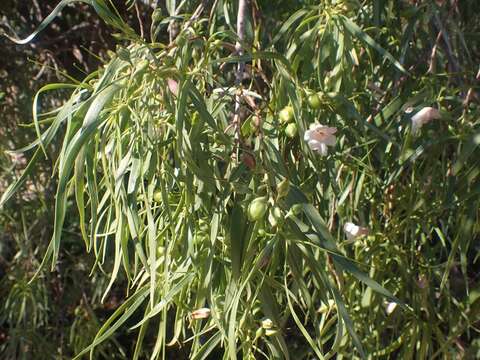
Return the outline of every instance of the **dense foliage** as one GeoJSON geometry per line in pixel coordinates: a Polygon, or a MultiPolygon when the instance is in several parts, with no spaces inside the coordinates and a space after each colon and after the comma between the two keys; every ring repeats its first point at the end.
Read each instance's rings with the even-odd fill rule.
{"type": "MultiPolygon", "coordinates": [[[[1,199],[6,225],[18,210],[7,207],[28,179],[40,179],[46,174],[37,167],[46,154],[54,160],[56,194],[45,197],[45,205],[55,202],[54,211],[38,223],[54,219],[53,234],[41,266],[32,260],[18,278],[10,268],[1,313],[7,339],[1,350],[11,359],[48,344],[45,327],[55,312],[47,287],[48,271],[62,265],[62,248],[75,249],[74,257],[57,274],[72,281],[83,295],[72,294],[76,309],[69,314],[71,337],[68,349],[49,349],[44,358],[90,354],[96,358],[333,358],[429,358],[476,357],[479,347],[476,325],[480,308],[477,275],[479,184],[479,68],[478,25],[474,15],[480,8],[476,1],[288,1],[166,1],[163,8],[127,1],[130,10],[143,5],[152,21],[134,25],[105,0],[85,0],[114,33],[116,49],[99,59],[102,65],[82,78],[48,84],[35,95],[32,128],[38,139],[12,154],[31,154],[29,165],[4,192],[1,199]],[[27,345],[21,343],[26,320],[36,332],[27,345]],[[112,303],[113,314],[106,319],[99,302],[112,303]],[[62,105],[41,100],[58,98],[68,93],[62,105]]],[[[22,218],[18,247],[30,243],[33,224],[22,218]]],[[[72,0],[62,1],[40,27],[47,29],[51,20],[72,0]]]]}

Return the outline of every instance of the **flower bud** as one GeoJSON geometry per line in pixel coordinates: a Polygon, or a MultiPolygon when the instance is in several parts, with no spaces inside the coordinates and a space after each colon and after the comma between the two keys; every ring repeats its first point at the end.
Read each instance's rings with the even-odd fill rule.
{"type": "Polygon", "coordinates": [[[289,123],[285,129],[285,133],[287,137],[292,138],[296,137],[298,133],[298,129],[296,124],[294,123],[289,123]]]}
{"type": "Polygon", "coordinates": [[[273,328],[274,325],[272,320],[268,318],[266,318],[262,320],[261,325],[262,323],[262,328],[266,329],[270,329],[273,328]]]}
{"type": "Polygon", "coordinates": [[[438,109],[431,107],[424,107],[419,111],[411,118],[412,124],[412,132],[415,133],[425,124],[435,119],[440,119],[441,115],[438,109]]]}
{"type": "Polygon", "coordinates": [[[262,327],[261,327],[256,330],[255,338],[257,339],[261,337],[265,334],[265,329],[262,327]]]}
{"type": "Polygon", "coordinates": [[[288,179],[286,178],[280,182],[277,186],[276,191],[277,189],[277,197],[280,198],[287,196],[290,188],[290,184],[288,179]]]}
{"type": "Polygon", "coordinates": [[[325,313],[330,310],[335,308],[336,305],[334,300],[330,299],[329,299],[327,304],[322,303],[322,304],[318,310],[317,311],[317,312],[322,314],[325,313]]]}
{"type": "Polygon", "coordinates": [[[162,202],[162,194],[161,190],[156,190],[153,195],[153,198],[155,202],[160,203],[162,202]]]}
{"type": "Polygon", "coordinates": [[[348,240],[354,240],[354,239],[363,235],[368,235],[369,232],[367,228],[358,226],[353,223],[349,222],[346,222],[344,226],[344,231],[346,235],[348,240]]]}
{"type": "Polygon", "coordinates": [[[393,302],[389,302],[387,305],[386,310],[387,315],[388,315],[392,314],[396,307],[397,307],[397,303],[393,302]]]}
{"type": "Polygon", "coordinates": [[[265,335],[268,336],[272,336],[278,333],[278,330],[276,329],[266,329],[265,331],[265,335]]]}
{"type": "Polygon", "coordinates": [[[208,318],[210,316],[211,312],[212,311],[208,308],[201,308],[196,310],[191,313],[191,316],[193,320],[204,319],[208,318]]]}
{"type": "Polygon", "coordinates": [[[279,118],[282,123],[287,123],[291,122],[294,118],[294,110],[292,106],[286,106],[281,110],[279,114],[279,118]]]}

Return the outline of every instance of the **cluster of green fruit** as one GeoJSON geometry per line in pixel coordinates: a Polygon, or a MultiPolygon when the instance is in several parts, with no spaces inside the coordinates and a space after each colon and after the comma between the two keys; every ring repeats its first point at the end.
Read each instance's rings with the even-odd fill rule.
{"type": "MultiPolygon", "coordinates": [[[[288,105],[283,108],[279,113],[279,119],[282,124],[286,124],[284,131],[286,136],[290,138],[295,138],[298,133],[298,129],[296,123],[292,121],[294,121],[294,110],[292,106],[288,105]]],[[[307,100],[308,104],[311,109],[316,110],[320,109],[325,102],[323,98],[323,93],[312,93],[308,95],[307,100]]]]}
{"type": "MultiPolygon", "coordinates": [[[[261,221],[266,215],[269,208],[269,202],[267,196],[260,196],[252,200],[249,205],[247,211],[248,217],[250,221],[261,221]]],[[[284,219],[290,215],[284,215],[283,210],[279,206],[275,205],[270,209],[270,213],[268,217],[269,222],[274,228],[281,224],[284,219]]],[[[285,179],[277,184],[276,191],[277,195],[276,196],[277,200],[286,196],[290,190],[290,183],[288,179],[285,179]]],[[[300,209],[295,205],[289,211],[294,215],[299,215],[300,209]]]]}

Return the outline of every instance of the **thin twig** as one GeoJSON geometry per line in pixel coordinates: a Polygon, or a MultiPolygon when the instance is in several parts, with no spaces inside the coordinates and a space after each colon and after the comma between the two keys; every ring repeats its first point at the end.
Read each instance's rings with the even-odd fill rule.
{"type": "Polygon", "coordinates": [[[137,19],[139,23],[140,31],[140,36],[143,40],[144,36],[144,32],[143,23],[140,13],[140,12],[137,1],[134,5],[135,8],[137,19]]]}
{"type": "Polygon", "coordinates": [[[198,19],[203,12],[207,4],[208,0],[203,0],[199,6],[196,9],[188,21],[185,23],[184,28],[185,29],[186,29],[197,19],[198,19]]]}
{"type": "MultiPolygon", "coordinates": [[[[238,63],[237,67],[235,85],[236,83],[237,91],[235,97],[235,108],[233,121],[235,129],[235,140],[237,144],[240,142],[240,113],[242,94],[241,85],[245,69],[245,63],[242,59],[238,63]]],[[[247,11],[247,6],[248,0],[239,0],[239,3],[237,19],[237,37],[238,37],[235,48],[236,52],[236,55],[241,56],[244,54],[242,44],[245,38],[245,18],[247,11]]]]}

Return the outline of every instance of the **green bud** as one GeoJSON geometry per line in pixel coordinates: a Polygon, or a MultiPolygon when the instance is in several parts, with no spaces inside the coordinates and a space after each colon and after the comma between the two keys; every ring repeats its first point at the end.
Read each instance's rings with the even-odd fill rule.
{"type": "Polygon", "coordinates": [[[255,337],[257,339],[263,336],[265,332],[265,329],[263,327],[259,327],[261,328],[258,328],[256,332],[255,337]]]}
{"type": "Polygon", "coordinates": [[[285,179],[280,182],[277,186],[276,191],[277,189],[277,197],[280,198],[284,197],[288,195],[290,189],[290,185],[289,180],[285,178],[285,179]]]}
{"type": "Polygon", "coordinates": [[[251,221],[257,221],[263,218],[267,210],[268,206],[266,197],[258,197],[251,202],[248,207],[248,216],[251,221]]]}
{"type": "Polygon", "coordinates": [[[287,123],[291,122],[294,118],[294,110],[292,106],[286,106],[281,110],[279,114],[279,118],[282,123],[287,123]]]}
{"type": "Polygon", "coordinates": [[[323,303],[317,311],[318,313],[322,313],[322,314],[327,312],[328,311],[332,309],[335,309],[336,307],[335,301],[331,299],[329,299],[327,304],[323,303]]]}
{"type": "Polygon", "coordinates": [[[283,220],[282,212],[280,208],[277,206],[276,206],[272,209],[271,209],[268,219],[272,227],[277,227],[279,223],[281,223],[283,220]]]}
{"type": "Polygon", "coordinates": [[[160,258],[165,255],[164,254],[165,250],[163,245],[161,245],[157,247],[157,249],[156,254],[157,258],[160,258]]]}
{"type": "Polygon", "coordinates": [[[287,137],[292,138],[296,137],[298,133],[297,125],[294,123],[289,123],[285,129],[285,133],[287,137]]]}
{"type": "Polygon", "coordinates": [[[162,194],[161,190],[156,190],[153,195],[153,198],[155,202],[160,203],[162,202],[162,194]]]}
{"type": "Polygon", "coordinates": [[[114,52],[111,50],[107,50],[107,52],[106,52],[108,57],[111,58],[112,58],[116,55],[115,52],[114,52]]]}
{"type": "Polygon", "coordinates": [[[268,336],[272,336],[278,333],[278,330],[276,329],[266,329],[265,331],[265,335],[268,336]]]}
{"type": "Polygon", "coordinates": [[[274,218],[278,221],[282,220],[283,218],[283,214],[281,209],[277,206],[275,206],[272,211],[272,214],[274,218]]]}
{"type": "Polygon", "coordinates": [[[273,216],[271,212],[270,213],[268,216],[268,218],[270,225],[274,228],[276,228],[278,226],[278,222],[273,216]]]}

